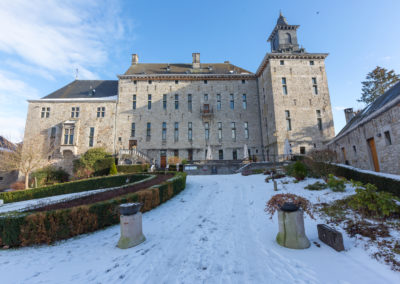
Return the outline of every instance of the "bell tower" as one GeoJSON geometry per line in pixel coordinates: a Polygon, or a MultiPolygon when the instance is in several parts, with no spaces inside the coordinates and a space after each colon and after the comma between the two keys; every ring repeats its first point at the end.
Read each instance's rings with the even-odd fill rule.
{"type": "Polygon", "coordinates": [[[274,29],[268,39],[271,45],[271,52],[275,53],[278,52],[280,53],[285,52],[304,52],[304,50],[299,48],[297,37],[297,30],[299,27],[299,25],[289,25],[285,17],[284,17],[281,12],[274,29]]]}

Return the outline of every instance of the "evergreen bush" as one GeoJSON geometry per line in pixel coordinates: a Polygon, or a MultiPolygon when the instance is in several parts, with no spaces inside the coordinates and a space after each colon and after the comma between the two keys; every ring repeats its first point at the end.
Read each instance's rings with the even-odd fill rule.
{"type": "Polygon", "coordinates": [[[142,212],[148,211],[156,207],[179,193],[185,188],[186,182],[186,173],[176,173],[174,177],[166,181],[159,185],[133,193],[131,193],[108,200],[92,204],[44,212],[33,212],[15,213],[7,215],[3,215],[0,219],[0,246],[8,246],[12,247],[46,243],[48,244],[58,240],[66,239],[81,234],[87,233],[112,225],[119,223],[119,213],[118,206],[123,203],[132,202],[139,202],[143,203],[142,212]]]}
{"type": "Polygon", "coordinates": [[[130,184],[131,183],[141,180],[149,176],[147,175],[135,175],[129,174],[127,175],[122,175],[106,177],[101,177],[58,184],[50,186],[29,189],[17,191],[4,192],[0,192],[0,199],[4,199],[4,203],[16,202],[19,201],[28,200],[64,194],[73,193],[92,190],[111,187],[119,186],[125,184],[128,178],[130,184]]]}
{"type": "Polygon", "coordinates": [[[286,174],[288,175],[296,178],[296,180],[304,180],[308,173],[307,166],[306,168],[305,164],[299,161],[296,161],[296,162],[292,164],[285,167],[286,174]]]}
{"type": "Polygon", "coordinates": [[[342,178],[343,179],[336,178],[333,174],[329,174],[328,176],[327,183],[328,186],[332,191],[337,192],[344,192],[346,187],[345,182],[346,184],[346,179],[342,178]]]}

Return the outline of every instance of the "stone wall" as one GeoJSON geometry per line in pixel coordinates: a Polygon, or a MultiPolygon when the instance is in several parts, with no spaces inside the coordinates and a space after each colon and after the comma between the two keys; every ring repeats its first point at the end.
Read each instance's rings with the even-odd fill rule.
{"type": "Polygon", "coordinates": [[[347,163],[352,166],[359,168],[373,171],[375,170],[370,150],[367,139],[374,138],[379,163],[380,171],[395,174],[400,174],[400,106],[397,105],[370,120],[366,123],[359,126],[345,135],[340,137],[329,143],[328,148],[336,152],[338,162],[343,163],[347,163]],[[385,132],[389,132],[390,135],[391,145],[386,137],[385,132]]]}
{"type": "Polygon", "coordinates": [[[34,143],[43,145],[43,155],[57,165],[62,167],[71,173],[72,167],[72,160],[84,153],[92,147],[103,147],[112,154],[114,151],[114,137],[116,106],[115,101],[62,101],[38,100],[29,102],[27,120],[25,129],[24,144],[24,150],[29,147],[34,143]],[[73,145],[64,145],[64,130],[66,123],[72,123],[75,125],[73,145]],[[97,107],[105,107],[105,113],[104,117],[97,117],[97,107]],[[78,118],[71,116],[72,107],[79,107],[80,109],[78,118]],[[94,127],[93,146],[89,146],[90,127],[94,127]],[[41,117],[42,107],[50,109],[49,117],[41,117]],[[52,128],[55,127],[55,136],[52,138],[52,128]]]}
{"type": "Polygon", "coordinates": [[[218,151],[223,150],[224,160],[231,160],[234,148],[238,151],[237,158],[242,160],[244,143],[248,145],[252,155],[256,155],[261,159],[261,150],[257,88],[256,80],[228,80],[207,80],[207,84],[202,80],[180,80],[175,84],[175,80],[151,81],[136,81],[136,85],[131,79],[119,79],[119,94],[117,120],[117,140],[116,149],[128,149],[130,140],[137,140],[137,149],[158,161],[160,160],[160,150],[166,150],[168,157],[174,155],[174,150],[178,150],[182,159],[188,159],[188,150],[193,149],[193,160],[205,160],[205,150],[211,145],[213,159],[218,159],[218,151]],[[209,104],[211,115],[202,116],[201,110],[205,104],[209,104]],[[162,140],[162,122],[167,124],[166,142],[162,140]],[[188,125],[191,121],[193,131],[192,142],[188,138],[188,125]],[[235,122],[236,130],[236,139],[232,139],[231,122],[235,122]],[[209,141],[205,139],[205,122],[209,122],[209,141]],[[175,122],[178,122],[179,132],[178,140],[176,142],[174,131],[175,122]],[[222,139],[218,140],[218,122],[222,122],[222,139]],[[192,110],[188,110],[188,94],[192,94],[192,110]],[[217,110],[217,94],[221,94],[221,110],[217,110]],[[244,122],[248,122],[249,138],[245,138],[244,122]],[[147,123],[151,123],[151,136],[147,137],[146,131],[147,123]],[[163,94],[167,95],[167,110],[163,109],[163,94]],[[230,109],[230,94],[234,94],[234,109],[230,109]],[[135,137],[131,136],[131,124],[135,122],[135,137]],[[246,94],[247,108],[243,109],[243,94],[246,94]],[[136,110],[132,109],[133,95],[136,95],[136,110]],[[179,109],[175,109],[175,95],[178,95],[179,109]],[[150,111],[148,107],[148,97],[150,93],[152,99],[150,111]],[[208,94],[208,101],[205,100],[204,94],[208,94]]]}
{"type": "Polygon", "coordinates": [[[272,154],[276,153],[279,156],[284,154],[284,142],[287,138],[291,144],[293,154],[300,154],[300,147],[305,147],[306,153],[314,148],[320,148],[334,136],[333,120],[329,92],[324,63],[324,59],[315,59],[287,58],[283,57],[281,58],[269,58],[265,68],[259,77],[259,89],[264,92],[260,100],[265,98],[266,104],[263,112],[264,126],[266,121],[268,122],[268,130],[263,137],[266,148],[272,154]],[[322,131],[319,130],[317,119],[317,109],[321,112],[322,126],[322,131]],[[291,126],[291,130],[287,129],[286,109],[290,112],[291,126]],[[316,78],[318,90],[318,94],[314,94],[312,78],[316,78]],[[287,94],[283,94],[282,78],[286,78],[287,94]],[[313,65],[309,64],[311,60],[315,63],[313,65]],[[277,138],[273,138],[275,130],[277,138]]]}

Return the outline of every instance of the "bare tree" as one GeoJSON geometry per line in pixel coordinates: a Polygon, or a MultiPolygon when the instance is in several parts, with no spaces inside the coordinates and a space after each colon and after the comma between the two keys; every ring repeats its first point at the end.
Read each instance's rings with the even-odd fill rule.
{"type": "Polygon", "coordinates": [[[31,141],[27,144],[20,143],[16,145],[14,149],[4,151],[0,151],[0,171],[12,171],[17,170],[24,175],[25,183],[25,188],[29,188],[29,177],[32,172],[43,167],[47,166],[49,162],[46,155],[50,153],[45,153],[41,144],[36,141],[31,141]]]}

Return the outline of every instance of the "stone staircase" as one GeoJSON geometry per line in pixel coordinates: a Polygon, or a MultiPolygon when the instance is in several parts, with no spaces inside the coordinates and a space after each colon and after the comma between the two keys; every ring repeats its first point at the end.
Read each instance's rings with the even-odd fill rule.
{"type": "Polygon", "coordinates": [[[138,162],[145,163],[151,163],[151,158],[150,158],[145,154],[136,149],[120,149],[119,152],[118,156],[119,160],[118,164],[122,165],[125,164],[130,164],[125,161],[129,160],[131,164],[137,164],[138,162]]]}

